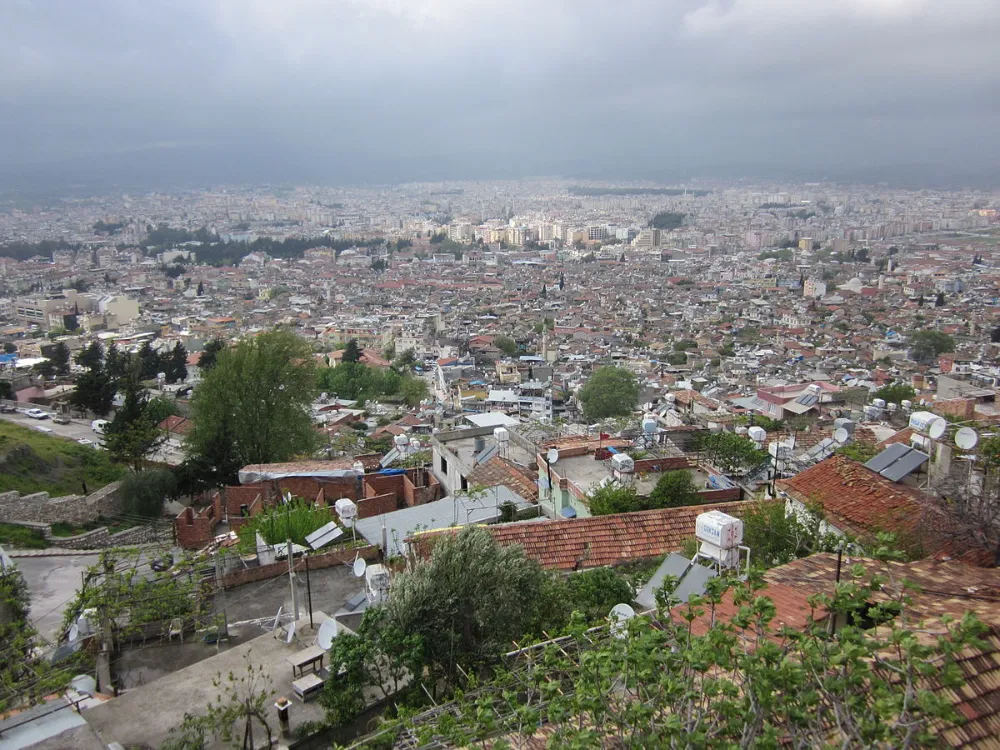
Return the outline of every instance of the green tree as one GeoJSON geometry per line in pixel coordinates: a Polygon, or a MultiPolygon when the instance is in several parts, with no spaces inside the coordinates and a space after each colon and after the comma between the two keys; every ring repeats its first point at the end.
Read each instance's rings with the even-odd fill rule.
{"type": "Polygon", "coordinates": [[[400,383],[398,394],[407,405],[412,406],[416,406],[429,395],[429,389],[425,380],[417,377],[409,376],[403,378],[400,383]]]}
{"type": "Polygon", "coordinates": [[[11,342],[5,342],[3,345],[3,352],[6,354],[13,354],[17,353],[17,346],[11,342]]]}
{"type": "Polygon", "coordinates": [[[178,341],[163,362],[164,370],[167,383],[176,383],[187,379],[187,352],[184,346],[178,341]]]}
{"type": "Polygon", "coordinates": [[[343,350],[342,363],[356,363],[360,362],[362,351],[356,339],[352,339],[347,342],[345,349],[343,350]]]}
{"type": "Polygon", "coordinates": [[[664,508],[698,504],[705,501],[699,496],[689,471],[684,469],[663,472],[649,497],[649,505],[653,508],[664,508]]]}
{"type": "Polygon", "coordinates": [[[312,453],[318,439],[311,420],[310,407],[315,391],[316,380],[311,349],[305,341],[289,332],[274,331],[241,341],[237,346],[220,353],[216,364],[194,390],[191,405],[192,428],[186,439],[188,452],[207,481],[236,484],[238,468],[249,464],[285,461],[299,455],[312,453]]]}
{"type": "Polygon", "coordinates": [[[941,307],[945,305],[945,296],[943,292],[938,292],[935,299],[935,307],[941,307]]]}
{"type": "Polygon", "coordinates": [[[697,433],[694,443],[697,450],[703,451],[709,463],[727,474],[743,474],[768,460],[769,455],[766,451],[758,449],[753,441],[745,436],[729,432],[697,433]]]}
{"type": "Polygon", "coordinates": [[[511,338],[507,336],[497,336],[492,343],[507,356],[512,357],[517,353],[517,343],[511,338]]]}
{"type": "Polygon", "coordinates": [[[105,358],[104,366],[108,376],[112,381],[116,381],[124,376],[130,356],[130,354],[120,351],[113,342],[108,348],[105,358]]]}
{"type": "Polygon", "coordinates": [[[213,368],[216,364],[219,353],[225,349],[225,343],[219,339],[213,339],[206,343],[199,357],[198,364],[199,370],[204,374],[213,368]]]}
{"type": "Polygon", "coordinates": [[[60,375],[65,375],[69,374],[70,366],[70,350],[64,342],[58,342],[53,348],[49,359],[54,369],[55,374],[60,375]]]}
{"type": "Polygon", "coordinates": [[[76,362],[81,366],[90,369],[98,368],[102,365],[104,358],[103,348],[99,342],[95,341],[82,349],[78,353],[76,357],[76,362]]]}
{"type": "Polygon", "coordinates": [[[141,380],[151,380],[156,379],[157,375],[163,370],[163,362],[161,356],[152,346],[151,342],[147,340],[141,347],[138,353],[138,357],[141,364],[140,369],[141,380]]]}
{"type": "Polygon", "coordinates": [[[600,567],[571,574],[566,580],[566,585],[569,602],[572,609],[583,614],[587,622],[596,623],[603,622],[612,608],[618,604],[631,602],[635,595],[635,591],[625,578],[608,567],[600,567]]]}
{"type": "Polygon", "coordinates": [[[124,396],[122,405],[104,431],[104,445],[114,460],[128,465],[136,472],[141,471],[145,461],[166,439],[166,434],[159,429],[158,422],[148,408],[149,396],[141,380],[142,362],[133,357],[125,376],[119,382],[119,390],[124,396]]]}
{"type": "Polygon", "coordinates": [[[134,473],[128,473],[122,480],[120,490],[122,501],[122,511],[128,514],[153,519],[161,517],[165,500],[178,496],[178,484],[174,473],[167,469],[153,469],[134,473]]]}
{"type": "Polygon", "coordinates": [[[615,484],[607,484],[592,491],[589,496],[589,508],[592,515],[597,516],[634,512],[646,509],[645,499],[640,497],[633,486],[622,486],[615,484]]]}
{"type": "Polygon", "coordinates": [[[649,223],[649,227],[665,230],[677,229],[683,225],[685,214],[673,212],[665,211],[660,212],[653,216],[649,223]]]}
{"type": "Polygon", "coordinates": [[[512,641],[537,630],[548,576],[535,561],[528,559],[520,546],[500,547],[485,528],[470,525],[453,535],[443,535],[435,541],[430,560],[394,578],[391,597],[385,605],[389,621],[401,632],[421,638],[422,661],[430,671],[432,689],[442,680],[453,685],[459,666],[468,671],[490,663],[509,648],[512,641]]]}
{"type": "Polygon", "coordinates": [[[910,335],[910,356],[917,362],[929,362],[934,360],[941,354],[955,351],[955,345],[952,337],[939,331],[927,330],[922,330],[910,335]]]}
{"type": "Polygon", "coordinates": [[[916,395],[916,391],[910,386],[904,383],[893,383],[885,385],[878,389],[873,393],[873,397],[882,399],[889,403],[899,404],[904,400],[912,400],[916,395]]]}
{"type": "Polygon", "coordinates": [[[87,370],[77,377],[74,390],[70,395],[69,399],[71,404],[80,409],[90,411],[99,416],[104,416],[111,410],[116,392],[116,383],[109,375],[106,368],[99,366],[87,370]]]}
{"type": "Polygon", "coordinates": [[[415,352],[413,348],[408,348],[398,355],[393,362],[392,366],[398,373],[406,373],[413,372],[417,364],[415,352]]]}
{"type": "Polygon", "coordinates": [[[578,398],[582,405],[585,418],[591,422],[610,417],[626,416],[632,413],[638,399],[640,388],[636,377],[629,371],[623,368],[612,366],[604,366],[595,371],[579,391],[578,398]]]}

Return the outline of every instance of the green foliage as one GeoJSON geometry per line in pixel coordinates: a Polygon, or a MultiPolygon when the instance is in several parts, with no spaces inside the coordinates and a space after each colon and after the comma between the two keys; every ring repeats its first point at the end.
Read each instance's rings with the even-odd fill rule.
{"type": "Polygon", "coordinates": [[[698,347],[697,342],[691,339],[683,339],[674,343],[673,349],[677,352],[683,352],[690,349],[695,349],[698,347]]]}
{"type": "Polygon", "coordinates": [[[222,340],[214,339],[206,343],[199,357],[198,366],[203,374],[212,369],[216,364],[219,353],[225,349],[226,345],[222,340]]]}
{"type": "Polygon", "coordinates": [[[848,566],[832,593],[812,597],[812,608],[846,620],[832,635],[826,619],[811,620],[796,632],[783,627],[758,575],[744,582],[713,578],[705,594],[673,608],[672,617],[661,611],[655,627],[649,618],[634,618],[622,638],[608,638],[576,626],[569,637],[546,645],[469,689],[425,719],[405,717],[389,730],[409,729],[421,745],[475,746],[485,739],[508,735],[510,747],[528,741],[544,724],[548,746],[564,748],[607,747],[883,747],[937,747],[936,734],[962,721],[941,689],[953,694],[964,683],[955,657],[968,647],[981,646],[985,626],[969,614],[960,620],[949,618],[935,634],[912,632],[906,613],[908,596],[858,564],[848,566]],[[735,604],[735,613],[725,616],[718,610],[724,596],[735,604]],[[883,620],[880,630],[865,630],[864,621],[883,620]]]}
{"type": "Polygon", "coordinates": [[[104,354],[103,349],[100,343],[96,341],[80,350],[75,358],[77,363],[83,367],[91,369],[101,366],[103,362],[104,354]]]}
{"type": "Polygon", "coordinates": [[[913,359],[919,362],[926,362],[933,361],[941,354],[955,351],[955,345],[954,340],[951,336],[938,331],[928,330],[920,330],[910,336],[910,354],[913,359]]]}
{"type": "Polygon", "coordinates": [[[0,523],[0,544],[21,549],[44,549],[47,545],[41,530],[13,524],[0,523]]]}
{"type": "Polygon", "coordinates": [[[839,455],[843,455],[851,459],[860,463],[865,463],[878,454],[878,450],[874,446],[856,442],[840,446],[835,452],[839,455]]]}
{"type": "Polygon", "coordinates": [[[172,471],[165,469],[154,469],[135,473],[128,473],[121,483],[122,509],[124,513],[147,518],[157,518],[162,516],[164,501],[177,496],[178,492],[177,480],[172,471]]]}
{"type": "Polygon", "coordinates": [[[389,620],[401,632],[422,638],[422,659],[432,676],[453,684],[458,674],[457,665],[468,671],[490,663],[510,647],[511,642],[529,632],[536,632],[545,625],[541,619],[547,575],[537,563],[525,557],[520,546],[500,547],[485,528],[470,526],[454,535],[446,535],[437,540],[429,561],[395,577],[390,599],[385,606],[389,620]]]}
{"type": "Polygon", "coordinates": [[[899,404],[904,400],[912,400],[916,395],[916,391],[910,386],[904,383],[892,383],[881,387],[874,392],[873,397],[882,399],[889,403],[899,404]]]}
{"type": "Polygon", "coordinates": [[[672,352],[666,355],[666,360],[670,365],[677,366],[681,366],[687,364],[688,358],[684,352],[672,352]]]}
{"type": "Polygon", "coordinates": [[[219,354],[216,365],[204,377],[194,391],[191,403],[192,430],[187,434],[186,445],[196,471],[210,485],[236,484],[238,470],[248,464],[286,461],[296,456],[312,452],[319,439],[312,425],[310,406],[316,386],[316,377],[309,345],[290,332],[274,331],[244,340],[219,354]]]}
{"type": "Polygon", "coordinates": [[[159,424],[168,417],[174,415],[179,415],[180,411],[176,402],[170,399],[158,396],[149,399],[146,405],[146,411],[152,421],[159,424]]]}
{"type": "Polygon", "coordinates": [[[385,700],[398,692],[408,677],[421,674],[423,654],[422,636],[407,634],[391,621],[384,607],[367,609],[355,634],[344,633],[337,636],[329,653],[329,663],[333,674],[324,687],[320,702],[326,710],[326,721],[333,726],[342,726],[354,720],[365,708],[364,688],[369,686],[377,689],[385,700]]]}
{"type": "Polygon", "coordinates": [[[84,446],[57,436],[46,434],[6,421],[0,421],[0,486],[5,490],[15,490],[25,494],[46,491],[53,497],[81,493],[84,482],[93,490],[120,479],[126,468],[113,462],[107,452],[84,446]]]}
{"type": "Polygon", "coordinates": [[[664,230],[671,230],[679,228],[684,225],[685,214],[665,211],[656,214],[649,222],[649,227],[664,230]]]}
{"type": "Polygon", "coordinates": [[[796,514],[787,513],[784,503],[773,501],[752,501],[744,504],[741,517],[744,523],[744,544],[752,550],[753,562],[756,566],[768,568],[784,564],[792,560],[822,551],[833,551],[844,541],[835,535],[821,533],[823,517],[821,509],[815,508],[796,514]]]}
{"type": "Polygon", "coordinates": [[[752,440],[745,436],[723,431],[715,433],[700,433],[696,435],[694,443],[696,449],[704,452],[708,462],[725,473],[735,475],[744,474],[768,460],[770,455],[765,451],[758,449],[752,440]]]}
{"type": "Polygon", "coordinates": [[[492,343],[507,356],[514,356],[517,351],[517,344],[512,338],[505,336],[497,336],[492,343]]]}
{"type": "Polygon", "coordinates": [[[394,370],[400,373],[408,373],[413,372],[418,363],[416,357],[415,352],[413,348],[408,348],[394,358],[392,366],[394,370]]]}
{"type": "Polygon", "coordinates": [[[608,567],[599,567],[571,574],[565,581],[568,598],[574,611],[580,612],[588,623],[602,623],[614,605],[632,602],[635,595],[633,588],[626,579],[608,567]]]}
{"type": "Polygon", "coordinates": [[[633,486],[622,486],[614,484],[608,484],[593,490],[589,497],[589,508],[592,515],[597,516],[633,512],[646,509],[645,504],[645,498],[640,498],[633,486]]]}
{"type": "Polygon", "coordinates": [[[88,369],[76,378],[75,389],[70,395],[69,401],[74,406],[101,416],[106,415],[111,409],[116,391],[116,380],[119,375],[116,371],[119,366],[119,355],[113,344],[109,349],[106,365],[103,349],[98,342],[94,342],[77,354],[77,363],[88,369]]]}
{"type": "Polygon", "coordinates": [[[162,363],[164,370],[166,383],[173,384],[187,379],[187,352],[184,346],[178,341],[167,356],[163,358],[162,363]]]}
{"type": "Polygon", "coordinates": [[[256,535],[259,532],[267,544],[281,544],[290,539],[295,544],[307,546],[305,537],[334,519],[329,508],[317,506],[311,502],[295,497],[288,503],[281,503],[257,514],[239,528],[238,532],[240,549],[244,551],[256,551],[256,535]]]}
{"type": "Polygon", "coordinates": [[[119,390],[124,393],[123,405],[116,413],[113,420],[104,428],[104,445],[113,460],[129,465],[137,472],[142,470],[145,461],[166,439],[166,435],[159,429],[156,415],[148,409],[149,399],[148,393],[140,380],[141,362],[132,358],[126,374],[119,382],[119,390]]]}
{"type": "Polygon", "coordinates": [[[362,354],[362,351],[356,339],[351,339],[347,344],[343,351],[342,360],[341,360],[343,364],[358,363],[362,354]]]}
{"type": "Polygon", "coordinates": [[[625,416],[631,414],[635,407],[640,391],[639,383],[631,372],[623,368],[611,366],[604,366],[595,371],[579,391],[578,398],[583,407],[584,415],[589,422],[612,417],[625,416]]]}
{"type": "Polygon", "coordinates": [[[70,352],[67,346],[64,342],[57,342],[53,348],[49,359],[56,375],[67,375],[69,372],[70,356],[70,352]]]}
{"type": "Polygon", "coordinates": [[[685,469],[664,472],[659,479],[649,498],[649,507],[654,508],[664,508],[698,504],[704,501],[699,495],[689,471],[685,469]]]}

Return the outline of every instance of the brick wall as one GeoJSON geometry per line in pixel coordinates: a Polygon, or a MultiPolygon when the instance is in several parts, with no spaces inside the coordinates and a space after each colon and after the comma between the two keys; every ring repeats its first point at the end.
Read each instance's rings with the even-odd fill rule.
{"type": "MultiPolygon", "coordinates": [[[[221,579],[222,588],[229,588],[245,584],[269,579],[288,574],[288,561],[280,561],[271,564],[241,569],[225,575],[221,579]]],[[[379,548],[372,546],[337,550],[325,553],[309,556],[309,570],[327,568],[348,563],[354,560],[356,556],[368,561],[377,560],[379,555],[379,548]]],[[[294,568],[297,573],[305,574],[305,560],[300,557],[294,561],[294,568]]]]}
{"type": "Polygon", "coordinates": [[[0,521],[7,522],[21,521],[48,524],[63,521],[75,524],[82,524],[95,521],[100,516],[111,516],[121,511],[120,483],[115,482],[86,496],[74,495],[52,498],[45,492],[22,496],[16,492],[7,492],[0,494],[0,521]]]}
{"type": "Polygon", "coordinates": [[[198,510],[192,507],[187,508],[176,517],[174,524],[177,544],[187,549],[196,549],[206,546],[214,537],[215,526],[222,518],[222,504],[221,493],[215,492],[211,504],[198,510]]]}
{"type": "Polygon", "coordinates": [[[702,503],[721,503],[741,500],[742,492],[740,488],[736,488],[715,490],[702,490],[697,493],[702,499],[702,503]]]}
{"type": "Polygon", "coordinates": [[[933,405],[933,410],[940,414],[945,414],[956,417],[961,420],[972,420],[975,416],[975,408],[976,402],[972,399],[957,398],[953,399],[939,401],[935,401],[933,405]]]}
{"type": "Polygon", "coordinates": [[[671,457],[644,459],[635,461],[635,473],[664,472],[679,469],[689,468],[693,465],[685,455],[678,457],[671,457]]]}
{"type": "Polygon", "coordinates": [[[392,492],[384,494],[377,495],[358,501],[358,518],[367,518],[398,510],[399,507],[396,493],[392,492]]]}

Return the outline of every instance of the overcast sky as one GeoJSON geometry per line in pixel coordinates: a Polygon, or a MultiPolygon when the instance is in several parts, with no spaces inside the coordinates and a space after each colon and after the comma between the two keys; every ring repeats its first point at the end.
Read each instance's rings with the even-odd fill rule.
{"type": "Polygon", "coordinates": [[[0,5],[0,166],[79,158],[118,160],[131,154],[198,154],[225,180],[239,161],[257,158],[285,165],[294,180],[296,165],[314,164],[358,176],[368,163],[396,178],[435,177],[452,170],[489,177],[498,170],[528,175],[713,168],[728,165],[824,168],[915,164],[1000,165],[1000,0],[326,0],[1,0],[0,5]]]}

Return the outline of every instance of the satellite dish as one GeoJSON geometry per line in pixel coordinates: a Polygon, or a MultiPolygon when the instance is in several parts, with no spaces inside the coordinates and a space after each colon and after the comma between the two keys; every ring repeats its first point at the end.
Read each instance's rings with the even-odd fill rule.
{"type": "Polygon", "coordinates": [[[848,431],[844,428],[838,428],[834,433],[833,437],[836,442],[842,444],[847,443],[849,439],[849,435],[848,431]]]}
{"type": "Polygon", "coordinates": [[[636,613],[630,605],[622,603],[614,606],[609,614],[609,619],[611,623],[610,629],[613,636],[620,639],[624,638],[627,632],[627,623],[630,619],[634,618],[636,613]]]}
{"type": "Polygon", "coordinates": [[[295,622],[291,622],[288,628],[286,637],[285,641],[289,646],[293,641],[295,636],[296,624],[295,622]]]}
{"type": "Polygon", "coordinates": [[[546,457],[547,463],[551,465],[556,463],[559,458],[559,452],[556,448],[551,448],[547,453],[546,457]]]}
{"type": "Polygon", "coordinates": [[[928,436],[936,440],[941,438],[945,432],[948,423],[943,419],[939,419],[932,422],[928,429],[928,436]]]}
{"type": "Polygon", "coordinates": [[[75,623],[71,626],[69,631],[68,638],[69,642],[75,642],[79,638],[80,630],[79,625],[75,623]]]}
{"type": "Polygon", "coordinates": [[[320,626],[317,636],[317,644],[325,650],[329,650],[332,646],[333,640],[338,634],[338,630],[336,621],[332,619],[327,619],[320,626]]]}
{"type": "Polygon", "coordinates": [[[366,559],[358,557],[353,564],[353,570],[354,576],[359,578],[364,577],[367,566],[366,559]]]}
{"type": "Polygon", "coordinates": [[[976,447],[978,440],[978,435],[973,428],[963,427],[956,432],[954,440],[957,447],[964,450],[970,450],[976,447]]]}

